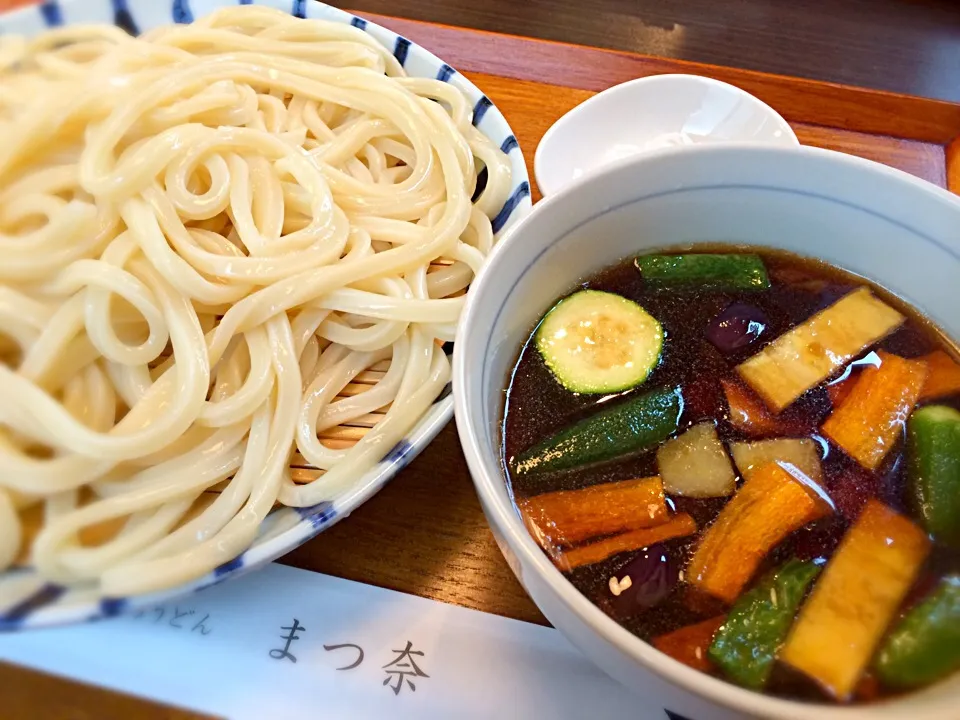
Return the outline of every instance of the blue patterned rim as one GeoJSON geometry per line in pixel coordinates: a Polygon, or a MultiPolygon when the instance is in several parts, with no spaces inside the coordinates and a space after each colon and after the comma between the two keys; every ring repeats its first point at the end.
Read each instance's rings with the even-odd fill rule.
{"type": "MultiPolygon", "coordinates": [[[[278,508],[267,517],[256,540],[247,551],[196,581],[161,593],[128,597],[105,597],[92,590],[71,590],[42,581],[30,569],[14,570],[0,576],[0,630],[22,629],[111,616],[196,591],[250,571],[272,561],[309,540],[347,515],[376,493],[424,449],[453,416],[453,400],[449,383],[409,436],[396,444],[373,469],[357,480],[352,489],[309,508],[278,508]]],[[[516,137],[497,107],[462,74],[410,40],[364,19],[313,0],[175,0],[166,3],[153,0],[47,0],[38,5],[0,16],[0,32],[32,35],[52,27],[91,22],[112,23],[133,35],[169,22],[187,23],[216,9],[235,5],[260,4],[282,9],[298,17],[323,19],[349,24],[369,34],[392,52],[410,76],[434,78],[453,84],[469,98],[474,107],[473,124],[509,155],[514,183],[506,202],[491,223],[498,238],[532,209],[529,177],[516,137]]],[[[444,347],[452,353],[452,343],[444,347]]]]}

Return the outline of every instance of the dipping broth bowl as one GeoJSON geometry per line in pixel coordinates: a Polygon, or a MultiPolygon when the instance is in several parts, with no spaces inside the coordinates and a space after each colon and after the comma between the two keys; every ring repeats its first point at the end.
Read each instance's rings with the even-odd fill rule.
{"type": "Polygon", "coordinates": [[[825,150],[756,145],[714,146],[691,149],[664,149],[616,163],[545,199],[499,243],[471,291],[456,342],[453,377],[457,427],[474,482],[494,535],[511,568],[543,613],[568,639],[610,675],[642,695],[637,706],[649,707],[651,716],[664,717],[659,707],[692,719],[745,717],[862,720],[869,718],[956,718],[960,693],[960,674],[918,692],[867,705],[839,706],[793,701],[762,695],[699,672],[672,659],[623,628],[574,588],[538,547],[513,504],[501,462],[501,425],[506,387],[520,349],[549,306],[587,277],[630,256],[659,248],[715,242],[762,246],[814,257],[869,279],[904,299],[956,341],[960,331],[960,198],[910,175],[866,160],[825,150]]]}

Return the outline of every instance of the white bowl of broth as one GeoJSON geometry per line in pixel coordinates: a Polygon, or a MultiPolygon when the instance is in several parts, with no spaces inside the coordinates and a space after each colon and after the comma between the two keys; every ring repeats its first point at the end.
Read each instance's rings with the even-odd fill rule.
{"type": "Polygon", "coordinates": [[[460,437],[487,519],[510,566],[547,618],[602,669],[642,695],[646,705],[690,717],[856,718],[955,717],[960,683],[949,641],[959,624],[956,579],[960,573],[951,428],[960,427],[960,373],[953,341],[960,336],[960,198],[904,173],[867,161],[823,150],[738,146],[662,152],[621,162],[542,202],[496,247],[467,304],[454,358],[454,392],[460,437]],[[613,360],[593,346],[621,342],[613,360]]]}

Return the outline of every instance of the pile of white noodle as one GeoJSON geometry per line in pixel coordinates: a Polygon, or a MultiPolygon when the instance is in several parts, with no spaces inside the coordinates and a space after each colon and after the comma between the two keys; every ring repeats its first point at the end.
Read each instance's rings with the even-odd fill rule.
{"type": "Polygon", "coordinates": [[[189,25],[164,27],[135,39],[111,25],[53,29],[33,39],[0,37],[0,570],[25,564],[50,583],[94,587],[109,597],[165,589],[201,576],[247,549],[274,504],[312,506],[349,487],[411,429],[449,381],[449,361],[439,345],[453,338],[466,289],[494,242],[490,219],[506,201],[511,176],[506,156],[471,125],[471,104],[453,85],[406,76],[393,55],[357,28],[251,6],[225,9],[189,25]],[[294,481],[289,467],[299,450],[301,464],[321,469],[294,481]],[[471,205],[478,170],[485,165],[489,179],[479,200],[471,205]]]}

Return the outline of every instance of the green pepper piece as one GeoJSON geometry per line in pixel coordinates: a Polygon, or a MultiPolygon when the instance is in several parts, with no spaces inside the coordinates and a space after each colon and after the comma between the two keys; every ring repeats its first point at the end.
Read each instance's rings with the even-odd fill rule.
{"type": "Polygon", "coordinates": [[[772,671],[777,653],[787,634],[808,587],[821,570],[812,562],[791,560],[776,571],[766,576],[752,589],[742,595],[733,605],[726,622],[718,631],[708,651],[709,658],[734,681],[745,687],[758,690],[764,687],[772,671]]]}
{"type": "Polygon", "coordinates": [[[696,253],[683,255],[646,255],[637,257],[635,263],[646,283],[653,287],[677,289],[687,288],[699,290],[746,291],[756,291],[768,289],[771,285],[763,261],[758,255],[749,253],[719,254],[696,253]]]}
{"type": "Polygon", "coordinates": [[[514,461],[513,469],[517,474],[560,471],[611,461],[654,448],[677,430],[684,403],[680,387],[653,391],[610,406],[562,430],[520,454],[514,461]]]}
{"type": "Polygon", "coordinates": [[[960,576],[951,576],[943,579],[937,589],[926,599],[908,612],[895,627],[885,640],[875,661],[875,668],[879,679],[888,686],[899,689],[909,689],[929,684],[960,669],[960,576]]]}
{"type": "Polygon", "coordinates": [[[960,412],[947,406],[933,405],[916,410],[910,417],[907,426],[907,455],[910,481],[915,505],[927,530],[939,541],[960,548],[960,412]]]}

